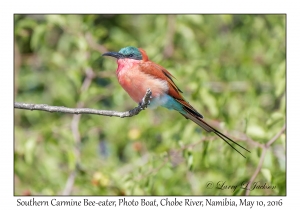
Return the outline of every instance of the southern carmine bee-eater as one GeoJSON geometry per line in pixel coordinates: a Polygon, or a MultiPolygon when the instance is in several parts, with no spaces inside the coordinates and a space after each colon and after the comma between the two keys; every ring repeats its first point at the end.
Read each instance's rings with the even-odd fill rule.
{"type": "Polygon", "coordinates": [[[111,56],[117,58],[118,67],[116,73],[119,83],[123,88],[135,102],[140,103],[149,87],[152,91],[150,107],[162,106],[168,109],[177,111],[186,118],[191,120],[203,128],[206,132],[213,132],[244,157],[246,157],[228,142],[229,141],[239,146],[248,152],[251,152],[240,145],[205,122],[202,115],[197,111],[185,100],[181,94],[182,92],[176,85],[173,80],[173,76],[163,67],[149,60],[147,54],[143,49],[129,46],[121,49],[119,52],[108,52],[103,54],[103,56],[111,56]]]}

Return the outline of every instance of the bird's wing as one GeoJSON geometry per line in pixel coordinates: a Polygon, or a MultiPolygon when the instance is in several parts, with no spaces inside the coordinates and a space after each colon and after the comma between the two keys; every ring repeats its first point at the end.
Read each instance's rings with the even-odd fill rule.
{"type": "MultiPolygon", "coordinates": [[[[174,76],[171,73],[161,66],[150,61],[146,61],[148,62],[141,62],[140,65],[140,70],[146,74],[148,74],[156,78],[167,81],[169,89],[167,94],[171,96],[182,105],[185,111],[194,116],[197,117],[203,118],[203,115],[202,115],[193,108],[184,98],[181,94],[182,92],[173,81],[174,76]]],[[[204,129],[208,131],[208,130],[204,128],[204,129]]]]}
{"type": "Polygon", "coordinates": [[[203,116],[199,113],[186,101],[184,99],[179,88],[177,87],[172,78],[174,78],[167,70],[160,66],[151,62],[152,61],[147,61],[145,62],[141,62],[140,65],[140,70],[147,74],[159,79],[165,80],[168,82],[169,90],[168,94],[171,96],[183,106],[183,109],[187,112],[184,114],[182,114],[184,117],[191,120],[200,126],[206,131],[209,132],[213,132],[223,140],[231,147],[244,157],[246,157],[228,142],[229,141],[237,145],[247,151],[251,152],[234,141],[233,140],[217,130],[204,121],[203,116]]]}

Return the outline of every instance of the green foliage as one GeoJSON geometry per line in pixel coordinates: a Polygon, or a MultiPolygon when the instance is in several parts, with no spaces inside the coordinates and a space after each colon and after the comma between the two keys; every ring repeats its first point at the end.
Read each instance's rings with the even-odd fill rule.
{"type": "MultiPolygon", "coordinates": [[[[75,141],[76,121],[73,115],[15,109],[15,151],[14,156],[15,194],[52,195],[62,194],[69,176],[75,169],[76,175],[71,195],[245,195],[245,190],[216,189],[217,182],[224,182],[228,185],[239,185],[249,181],[257,167],[261,156],[261,148],[245,139],[245,135],[259,143],[264,144],[277,134],[285,123],[286,101],[286,79],[286,48],[285,15],[15,15],[15,101],[20,102],[45,104],[57,106],[76,107],[80,102],[89,108],[125,111],[137,106],[119,85],[115,76],[116,63],[113,59],[100,56],[106,51],[117,51],[126,46],[141,47],[146,50],[150,59],[166,68],[177,78],[176,83],[184,93],[185,98],[216,127],[232,136],[251,151],[246,160],[215,136],[207,133],[197,127],[193,122],[185,120],[180,114],[161,108],[154,110],[147,109],[135,117],[123,119],[119,118],[89,115],[81,115],[78,125],[79,143],[75,141]],[[83,84],[86,79],[86,73],[91,68],[95,75],[90,84],[84,88],[83,84]],[[215,186],[209,190],[206,184],[211,181],[215,186]]],[[[286,195],[285,134],[283,133],[268,149],[260,172],[254,181],[276,186],[276,189],[258,189],[251,191],[251,195],[286,195]]]]}

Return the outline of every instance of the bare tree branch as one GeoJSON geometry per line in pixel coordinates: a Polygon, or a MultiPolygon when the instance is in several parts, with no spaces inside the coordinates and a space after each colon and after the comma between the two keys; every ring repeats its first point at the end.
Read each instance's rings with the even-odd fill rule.
{"type": "MultiPolygon", "coordinates": [[[[245,195],[249,195],[250,193],[251,186],[257,176],[261,170],[264,160],[266,153],[269,148],[280,136],[286,129],[286,125],[284,125],[278,133],[271,139],[265,144],[258,143],[256,142],[245,134],[242,135],[243,138],[239,138],[239,140],[243,141],[247,141],[248,143],[253,145],[253,146],[262,148],[262,153],[257,167],[250,179],[248,183],[248,188],[245,193],[245,195]]],[[[169,151],[167,155],[161,161],[163,162],[158,167],[150,169],[149,171],[133,179],[138,182],[148,176],[156,174],[163,167],[169,162],[172,162],[172,156],[176,155],[177,154],[181,154],[184,150],[195,147],[196,146],[205,141],[211,141],[217,137],[212,136],[214,137],[206,137],[196,142],[182,146],[182,147],[176,150],[169,151]]],[[[135,163],[130,163],[130,165],[124,166],[118,171],[122,174],[132,173],[133,169],[135,169],[137,165],[141,167],[146,164],[150,163],[149,154],[145,154],[135,163]]]]}
{"type": "Polygon", "coordinates": [[[286,125],[284,125],[280,131],[268,142],[267,141],[266,147],[268,147],[272,144],[273,144],[275,140],[277,140],[282,133],[286,130],[286,125]]]}
{"type": "Polygon", "coordinates": [[[131,117],[135,115],[139,114],[139,112],[145,109],[149,105],[152,93],[150,89],[148,89],[142,101],[139,105],[139,106],[131,110],[123,112],[114,111],[110,110],[99,110],[87,108],[71,108],[59,106],[52,106],[45,104],[32,104],[16,102],[14,104],[14,108],[20,109],[33,110],[37,110],[51,112],[58,112],[72,114],[91,114],[107,116],[114,116],[122,118],[127,117],[131,117]]]}
{"type": "Polygon", "coordinates": [[[270,140],[263,146],[263,150],[260,158],[259,163],[254,173],[250,179],[250,181],[248,183],[245,195],[249,195],[250,193],[251,186],[257,176],[261,170],[264,160],[267,150],[270,146],[271,144],[275,142],[275,140],[279,138],[279,137],[286,129],[286,125],[284,125],[280,131],[270,140]]]}
{"type": "Polygon", "coordinates": [[[70,195],[71,192],[73,187],[76,175],[76,169],[72,171],[69,176],[67,180],[66,185],[62,193],[62,195],[70,195]]]}
{"type": "Polygon", "coordinates": [[[165,45],[163,53],[164,58],[170,58],[174,52],[174,38],[176,30],[176,16],[174,15],[168,15],[168,22],[167,35],[167,39],[166,37],[167,43],[165,45]]]}
{"type": "Polygon", "coordinates": [[[102,45],[97,43],[91,33],[88,32],[84,35],[87,42],[91,48],[102,53],[108,52],[107,51],[107,49],[102,45]]]}
{"type": "MultiPolygon", "coordinates": [[[[112,116],[124,118],[125,117],[131,117],[138,114],[143,110],[149,105],[152,93],[150,89],[147,89],[146,93],[142,101],[138,106],[131,110],[125,112],[121,112],[108,110],[100,110],[85,108],[81,108],[83,104],[76,106],[79,108],[71,108],[55,106],[51,106],[44,104],[33,104],[21,103],[15,102],[14,107],[18,109],[37,110],[52,112],[57,112],[73,114],[93,114],[107,116],[112,116]]],[[[251,187],[255,179],[260,172],[264,161],[265,157],[267,151],[270,147],[280,136],[286,129],[286,125],[284,125],[278,133],[271,139],[265,144],[258,143],[246,135],[244,133],[240,139],[248,142],[254,146],[262,148],[262,153],[259,162],[255,171],[251,177],[248,183],[247,188],[245,195],[249,195],[251,187]]],[[[66,184],[66,188],[62,194],[66,195],[70,194],[74,181],[76,171],[73,171],[70,175],[66,184]]],[[[144,177],[150,174],[154,174],[158,172],[162,167],[170,161],[169,156],[168,156],[163,159],[161,166],[156,168],[152,168],[149,172],[144,175],[140,175],[136,180],[140,180],[144,177]]],[[[212,140],[210,139],[203,139],[198,142],[192,144],[186,145],[178,150],[177,152],[181,151],[188,148],[193,147],[206,140],[212,140]]],[[[81,91],[84,91],[89,85],[89,81],[83,83],[81,91]]],[[[89,79],[93,78],[93,72],[86,72],[89,79]]],[[[74,118],[77,125],[80,118],[74,118]]],[[[148,158],[145,159],[147,160],[143,160],[144,164],[148,162],[148,158]]],[[[79,128],[72,129],[73,134],[77,133],[73,131],[79,128]]],[[[73,138],[78,139],[76,135],[73,138]]],[[[131,171],[131,169],[128,170],[131,171]]]]}
{"type": "MultiPolygon", "coordinates": [[[[64,195],[70,195],[73,189],[74,184],[77,172],[77,169],[80,163],[81,149],[80,151],[81,136],[79,130],[79,124],[81,116],[82,115],[73,115],[73,118],[71,124],[71,129],[73,136],[75,144],[74,148],[74,152],[76,160],[76,166],[70,173],[68,178],[64,189],[62,193],[64,195]]],[[[87,90],[95,76],[94,72],[91,68],[87,68],[85,72],[85,78],[80,89],[80,94],[81,94],[87,90]]],[[[83,102],[78,102],[77,107],[77,108],[81,108],[85,105],[84,104],[83,102]]]]}
{"type": "MultiPolygon", "coordinates": [[[[79,146],[81,139],[80,133],[78,128],[81,115],[78,114],[93,114],[107,116],[114,116],[123,118],[126,117],[131,117],[135,115],[139,114],[139,112],[145,109],[150,103],[152,92],[148,88],[143,99],[139,106],[131,110],[124,112],[113,111],[107,110],[99,110],[87,108],[81,108],[85,105],[82,101],[77,104],[77,108],[71,108],[59,106],[52,106],[44,104],[32,104],[15,102],[13,107],[19,109],[32,110],[30,111],[37,110],[51,112],[59,112],[63,113],[74,114],[73,119],[71,125],[71,130],[74,138],[75,144],[74,152],[76,157],[76,167],[79,163],[81,150],[80,152],[79,146]]],[[[72,191],[77,171],[77,166],[69,175],[64,189],[62,192],[63,195],[70,195],[72,191]]],[[[95,76],[95,75],[92,69],[86,69],[86,77],[81,87],[80,92],[82,93],[87,90],[90,85],[92,80],[95,76]]]]}

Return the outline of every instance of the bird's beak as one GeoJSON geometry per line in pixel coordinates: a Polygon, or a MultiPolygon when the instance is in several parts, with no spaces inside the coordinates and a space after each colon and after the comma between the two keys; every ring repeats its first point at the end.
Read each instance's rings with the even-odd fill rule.
{"type": "Polygon", "coordinates": [[[117,58],[117,59],[125,57],[123,55],[123,54],[116,52],[108,52],[101,55],[104,56],[109,56],[117,58]]]}

